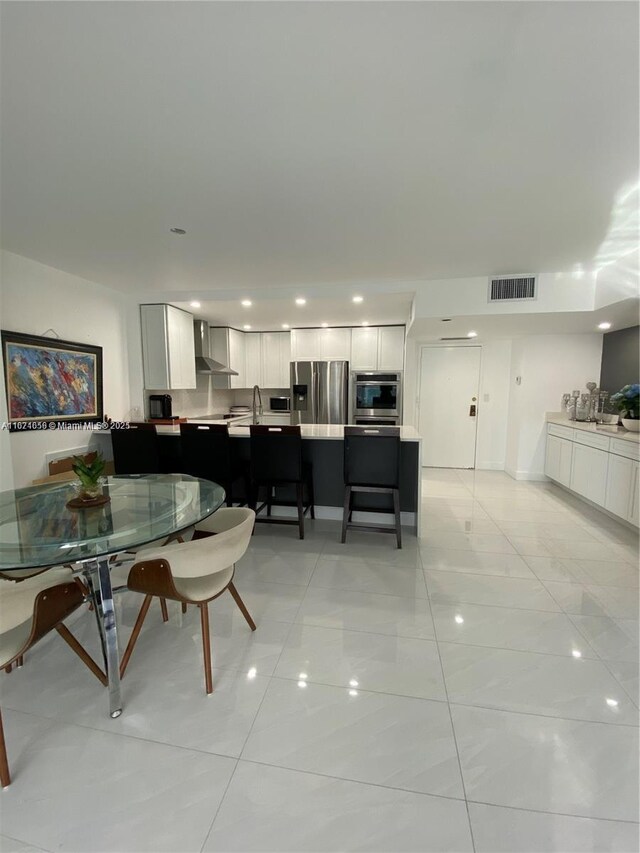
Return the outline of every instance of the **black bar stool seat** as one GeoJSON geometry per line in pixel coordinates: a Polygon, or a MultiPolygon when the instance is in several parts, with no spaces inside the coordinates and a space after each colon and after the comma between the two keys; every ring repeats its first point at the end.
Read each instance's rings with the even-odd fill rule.
{"type": "Polygon", "coordinates": [[[299,528],[299,538],[304,540],[304,516],[309,511],[311,519],[315,518],[313,479],[312,466],[302,461],[302,440],[299,426],[282,426],[250,425],[250,470],[252,489],[251,507],[256,511],[256,523],[297,524],[299,528]],[[272,506],[297,506],[297,520],[271,516],[272,506]],[[274,500],[274,491],[277,486],[295,485],[296,500],[274,500]],[[258,507],[259,492],[261,488],[266,488],[267,492],[266,500],[258,507]],[[266,516],[258,515],[266,508],[266,516]]]}
{"type": "Polygon", "coordinates": [[[155,425],[142,422],[131,422],[128,429],[112,429],[111,434],[114,462],[114,470],[116,474],[152,474],[161,472],[160,461],[159,444],[155,425]]]}
{"type": "Polygon", "coordinates": [[[344,477],[345,487],[341,542],[346,543],[347,528],[366,529],[381,532],[395,533],[398,549],[402,547],[399,491],[400,471],[400,429],[395,427],[344,426],[344,477]],[[392,507],[387,509],[375,506],[353,508],[352,502],[354,493],[366,493],[392,496],[392,507]],[[394,513],[394,525],[378,525],[370,523],[351,521],[353,511],[365,511],[394,513]]]}
{"type": "Polygon", "coordinates": [[[225,489],[227,507],[233,506],[234,499],[242,505],[248,502],[250,493],[248,465],[237,458],[234,452],[234,444],[229,435],[228,424],[204,424],[182,423],[180,427],[181,452],[183,473],[218,483],[225,489]],[[238,496],[234,497],[234,486],[240,480],[244,485],[245,499],[241,500],[238,496]]]}

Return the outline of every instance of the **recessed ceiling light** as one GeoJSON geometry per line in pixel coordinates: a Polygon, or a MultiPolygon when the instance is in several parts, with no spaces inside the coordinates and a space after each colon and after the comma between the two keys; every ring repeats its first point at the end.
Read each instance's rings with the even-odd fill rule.
{"type": "Polygon", "coordinates": [[[283,329],[288,329],[290,328],[289,324],[285,323],[281,325],[283,329]]]}
{"type": "Polygon", "coordinates": [[[619,703],[618,701],[612,698],[606,698],[606,704],[611,707],[617,707],[619,703]]]}
{"type": "Polygon", "coordinates": [[[612,324],[608,322],[603,322],[598,325],[598,328],[602,330],[606,330],[610,329],[612,324]]]}
{"type": "Polygon", "coordinates": [[[352,297],[352,301],[355,303],[362,303],[363,301],[363,297],[358,295],[352,297]]]}
{"type": "Polygon", "coordinates": [[[363,326],[367,326],[369,325],[368,321],[363,321],[361,325],[363,326]]]}
{"type": "Polygon", "coordinates": [[[244,307],[249,307],[252,305],[252,301],[248,299],[244,299],[241,301],[241,305],[244,307]]]}
{"type": "Polygon", "coordinates": [[[295,303],[300,306],[305,305],[306,303],[306,299],[301,297],[295,299],[295,303]]]}
{"type": "Polygon", "coordinates": [[[582,655],[581,651],[574,649],[572,651],[572,655],[576,658],[580,658],[583,656],[582,655]]]}
{"type": "Polygon", "coordinates": [[[477,337],[478,333],[475,331],[471,331],[467,333],[467,337],[472,338],[473,338],[477,337]]]}
{"type": "Polygon", "coordinates": [[[464,619],[461,615],[457,614],[454,618],[456,623],[458,624],[462,624],[464,623],[464,619]]]}
{"type": "Polygon", "coordinates": [[[191,301],[190,304],[191,307],[195,308],[199,308],[201,307],[201,303],[198,301],[191,301]]]}
{"type": "Polygon", "coordinates": [[[242,327],[246,330],[250,330],[251,329],[251,325],[247,324],[246,324],[242,327]]]}
{"type": "Polygon", "coordinates": [[[328,327],[328,323],[325,322],[321,324],[322,328],[326,328],[328,327]]]}
{"type": "Polygon", "coordinates": [[[186,230],[178,227],[170,227],[170,232],[178,235],[182,235],[186,234],[186,230]]]}

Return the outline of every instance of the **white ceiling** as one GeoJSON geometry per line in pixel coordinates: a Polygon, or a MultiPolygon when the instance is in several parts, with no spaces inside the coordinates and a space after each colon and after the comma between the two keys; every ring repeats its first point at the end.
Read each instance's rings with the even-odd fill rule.
{"type": "Polygon", "coordinates": [[[603,330],[598,329],[598,323],[611,322],[611,331],[638,325],[640,313],[640,299],[630,298],[594,311],[490,315],[453,317],[450,322],[444,322],[439,318],[421,318],[415,321],[409,332],[409,336],[425,343],[440,342],[443,337],[466,337],[471,330],[477,332],[476,344],[490,340],[511,338],[529,335],[594,333],[602,334],[603,330]]]}
{"type": "Polygon", "coordinates": [[[353,304],[350,291],[343,293],[341,297],[323,298],[308,296],[305,306],[297,306],[293,295],[286,298],[270,298],[268,293],[262,294],[258,291],[257,297],[253,296],[249,307],[242,306],[239,298],[221,301],[204,300],[199,307],[194,307],[188,302],[172,301],[173,304],[190,312],[214,325],[230,326],[241,329],[247,324],[251,326],[251,331],[280,330],[285,322],[290,328],[315,327],[326,323],[330,326],[356,326],[365,321],[370,325],[391,324],[406,324],[409,319],[413,293],[402,293],[367,295],[361,304],[353,304]]]}
{"type": "Polygon", "coordinates": [[[637,180],[638,102],[638,7],[636,3],[598,2],[350,3],[2,2],[2,161],[1,207],[3,248],[115,288],[186,293],[280,286],[380,282],[589,267],[608,232],[616,193],[637,180]],[[169,235],[171,225],[187,228],[185,237],[169,235]]]}

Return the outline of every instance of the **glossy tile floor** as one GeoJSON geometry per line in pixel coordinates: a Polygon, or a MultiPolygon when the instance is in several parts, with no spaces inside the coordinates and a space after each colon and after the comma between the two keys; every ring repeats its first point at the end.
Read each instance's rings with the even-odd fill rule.
{"type": "MultiPolygon", "coordinates": [[[[429,470],[424,475],[422,539],[405,534],[404,550],[396,551],[392,536],[353,532],[342,547],[335,522],[315,522],[302,543],[293,528],[259,526],[235,579],[259,627],[253,636],[229,595],[212,604],[215,693],[207,699],[203,686],[198,615],[194,607],[183,618],[176,608],[165,626],[154,603],[124,683],[125,711],[117,721],[108,718],[105,692],[57,637],[49,638],[29,655],[24,668],[0,679],[7,740],[14,782],[1,796],[1,851],[481,851],[485,853],[525,851],[638,851],[638,552],[636,535],[550,484],[517,483],[501,472],[429,470]]],[[[135,619],[139,598],[127,593],[118,604],[123,644],[135,619]]],[[[74,625],[79,637],[97,654],[92,614],[82,611],[74,625]]]]}

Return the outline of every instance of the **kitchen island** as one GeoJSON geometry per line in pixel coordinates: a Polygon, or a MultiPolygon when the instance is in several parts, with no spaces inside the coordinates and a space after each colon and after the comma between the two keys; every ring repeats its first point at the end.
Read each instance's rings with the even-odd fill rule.
{"type": "MultiPolygon", "coordinates": [[[[313,468],[316,514],[317,518],[341,519],[344,496],[343,455],[344,425],[308,424],[300,426],[303,443],[303,459],[311,464],[313,468]]],[[[420,515],[421,489],[421,437],[413,427],[400,426],[401,452],[400,503],[403,524],[412,528],[417,534],[420,515]]],[[[167,470],[180,470],[180,426],[161,425],[156,428],[160,439],[163,467],[167,470]]],[[[194,418],[187,421],[200,424],[209,423],[229,423],[229,434],[237,443],[237,454],[240,459],[249,459],[249,429],[251,418],[221,420],[217,419],[194,418]]],[[[388,505],[386,496],[368,495],[361,497],[371,507],[388,505]]],[[[362,520],[384,522],[384,517],[377,513],[361,515],[362,520]]],[[[293,508],[284,508],[278,510],[282,514],[294,513],[293,508]]]]}

